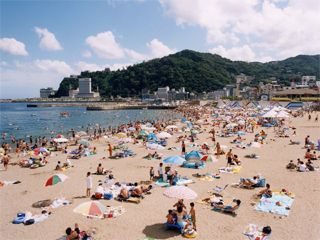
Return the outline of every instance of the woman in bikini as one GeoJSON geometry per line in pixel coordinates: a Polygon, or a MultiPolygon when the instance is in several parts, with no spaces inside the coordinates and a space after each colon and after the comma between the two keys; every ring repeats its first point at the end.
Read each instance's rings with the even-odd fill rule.
{"type": "Polygon", "coordinates": [[[221,148],[219,143],[218,141],[214,150],[217,150],[216,155],[217,155],[217,159],[221,158],[220,157],[221,152],[221,148]]]}

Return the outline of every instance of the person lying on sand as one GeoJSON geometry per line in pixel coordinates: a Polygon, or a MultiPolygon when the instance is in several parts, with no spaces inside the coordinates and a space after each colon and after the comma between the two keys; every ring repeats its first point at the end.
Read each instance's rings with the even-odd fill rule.
{"type": "Polygon", "coordinates": [[[213,206],[217,208],[222,209],[226,211],[231,212],[238,208],[241,203],[241,200],[236,200],[236,205],[233,206],[233,207],[229,205],[228,206],[224,205],[218,205],[215,203],[213,203],[213,206]]]}
{"type": "Polygon", "coordinates": [[[77,223],[75,223],[75,228],[73,231],[70,227],[66,229],[66,234],[67,234],[66,238],[67,240],[76,239],[80,239],[80,234],[79,236],[80,232],[79,227],[77,223]]]}

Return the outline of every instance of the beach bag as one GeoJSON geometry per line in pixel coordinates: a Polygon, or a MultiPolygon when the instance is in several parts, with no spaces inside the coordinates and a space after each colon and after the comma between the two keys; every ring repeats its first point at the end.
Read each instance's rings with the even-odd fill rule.
{"type": "Polygon", "coordinates": [[[271,232],[271,227],[270,226],[266,226],[265,228],[264,226],[262,232],[266,234],[270,234],[271,232]]]}
{"type": "Polygon", "coordinates": [[[95,198],[100,199],[102,198],[102,194],[100,193],[95,193],[95,198]]]}
{"type": "Polygon", "coordinates": [[[104,199],[109,200],[113,198],[113,194],[109,193],[105,193],[104,195],[104,199]]]}
{"type": "Polygon", "coordinates": [[[109,180],[114,179],[113,174],[109,174],[109,179],[111,179],[109,180]]]}
{"type": "Polygon", "coordinates": [[[31,225],[35,223],[35,220],[34,219],[30,219],[26,221],[25,224],[26,225],[31,225]]]}

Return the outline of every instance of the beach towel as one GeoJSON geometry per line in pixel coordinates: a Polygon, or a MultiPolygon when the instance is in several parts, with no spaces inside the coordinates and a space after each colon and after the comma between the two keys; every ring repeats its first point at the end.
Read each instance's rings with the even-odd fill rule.
{"type": "Polygon", "coordinates": [[[214,180],[214,176],[213,178],[210,174],[209,176],[201,176],[199,179],[199,180],[204,181],[213,181],[214,180]]]}
{"type": "MultiPolygon", "coordinates": [[[[176,182],[176,186],[182,186],[188,184],[197,182],[193,179],[181,178],[177,181],[179,182],[176,182]]],[[[164,183],[162,178],[161,178],[154,184],[162,187],[170,187],[170,185],[169,181],[165,181],[164,183]]]]}
{"type": "Polygon", "coordinates": [[[289,215],[290,209],[294,199],[287,196],[283,196],[274,194],[271,198],[266,197],[265,195],[261,198],[259,203],[255,208],[254,210],[266,212],[268,212],[281,215],[289,215]]]}
{"type": "Polygon", "coordinates": [[[59,198],[61,199],[58,199],[54,201],[52,201],[50,205],[45,207],[42,207],[43,210],[48,210],[60,207],[61,206],[63,206],[71,204],[71,202],[63,198],[59,198]]]}
{"type": "Polygon", "coordinates": [[[260,227],[254,224],[249,224],[246,229],[243,233],[245,235],[247,235],[250,240],[257,240],[255,239],[263,240],[267,240],[269,237],[271,233],[267,235],[262,232],[263,227],[260,227]]]}
{"type": "Polygon", "coordinates": [[[286,194],[282,193],[280,190],[279,190],[272,191],[273,194],[283,196],[287,196],[291,198],[295,198],[295,194],[294,193],[286,194]]]}
{"type": "Polygon", "coordinates": [[[76,166],[71,166],[69,167],[64,167],[58,170],[59,171],[66,171],[74,168],[76,166]]]}
{"type": "Polygon", "coordinates": [[[222,173],[227,173],[231,174],[238,173],[242,168],[241,166],[238,166],[234,167],[223,167],[219,168],[219,172],[222,173]]]}

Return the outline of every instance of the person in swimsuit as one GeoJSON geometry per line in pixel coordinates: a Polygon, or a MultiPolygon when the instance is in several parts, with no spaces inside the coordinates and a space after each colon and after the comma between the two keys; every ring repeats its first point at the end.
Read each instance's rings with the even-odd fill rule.
{"type": "Polygon", "coordinates": [[[231,212],[235,210],[240,206],[241,202],[241,200],[236,200],[236,205],[234,206],[233,207],[228,205],[229,206],[223,205],[218,205],[215,203],[213,203],[213,206],[217,208],[222,209],[228,212],[231,212]]]}
{"type": "Polygon", "coordinates": [[[69,240],[76,239],[80,239],[80,234],[79,236],[80,232],[79,227],[77,223],[75,223],[75,228],[73,231],[70,227],[66,229],[66,235],[67,233],[66,239],[69,240]]]}
{"type": "Polygon", "coordinates": [[[191,208],[190,211],[191,217],[191,221],[193,225],[193,228],[196,232],[196,218],[195,213],[194,204],[192,201],[190,204],[191,208]]]}
{"type": "Polygon", "coordinates": [[[219,142],[218,141],[215,148],[217,151],[216,156],[217,154],[217,159],[219,159],[220,158],[221,150],[219,142]]]}
{"type": "Polygon", "coordinates": [[[232,149],[230,149],[228,153],[227,152],[226,157],[228,161],[227,162],[227,166],[226,167],[230,166],[231,167],[232,160],[233,158],[232,149]]]}
{"type": "Polygon", "coordinates": [[[185,155],[186,151],[186,146],[183,140],[182,143],[182,155],[185,155]]]}
{"type": "Polygon", "coordinates": [[[129,196],[129,190],[125,188],[122,188],[119,195],[120,196],[124,198],[128,198],[129,196]]]}
{"type": "Polygon", "coordinates": [[[178,202],[173,205],[173,207],[177,207],[177,211],[178,209],[178,207],[183,207],[181,208],[187,209],[183,202],[183,199],[179,199],[178,202]]]}
{"type": "Polygon", "coordinates": [[[6,172],[8,168],[9,158],[9,157],[5,155],[3,158],[3,163],[5,170],[6,172]]]}
{"type": "Polygon", "coordinates": [[[180,225],[178,226],[184,229],[188,228],[188,227],[190,224],[187,220],[185,221],[184,222],[183,217],[186,213],[187,215],[186,211],[183,211],[181,206],[179,206],[176,214],[177,216],[177,225],[180,225]]]}
{"type": "Polygon", "coordinates": [[[173,215],[173,211],[171,210],[169,210],[167,216],[166,215],[167,221],[167,223],[172,224],[174,223],[174,219],[172,213],[173,215]]]}

